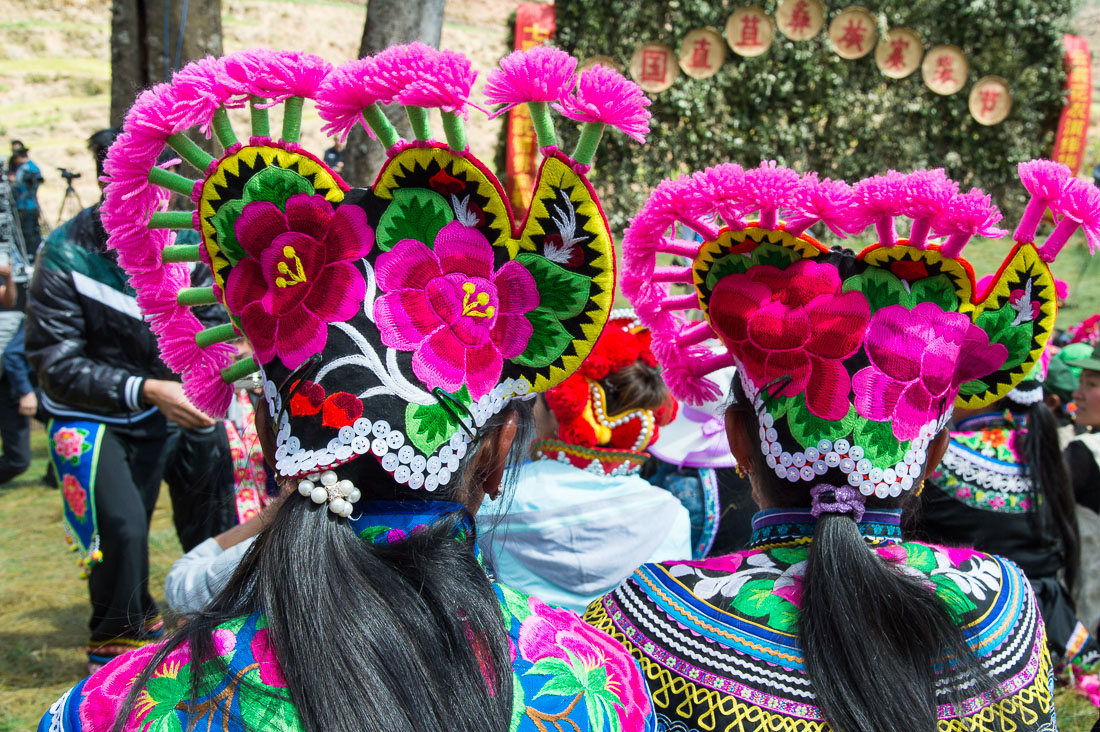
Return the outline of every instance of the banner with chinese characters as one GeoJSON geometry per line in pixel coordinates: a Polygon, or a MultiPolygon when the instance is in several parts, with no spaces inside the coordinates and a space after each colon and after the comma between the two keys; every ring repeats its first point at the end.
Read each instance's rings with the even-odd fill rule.
{"type": "Polygon", "coordinates": [[[1074,175],[1080,171],[1085,150],[1089,121],[1091,98],[1091,83],[1090,54],[1087,43],[1083,38],[1067,34],[1063,40],[1066,49],[1064,59],[1067,72],[1067,102],[1060,117],[1054,146],[1053,159],[1068,166],[1074,175]]]}
{"type": "MultiPolygon", "coordinates": [[[[509,112],[506,145],[506,190],[517,220],[521,220],[530,205],[537,168],[537,140],[530,114],[526,105],[519,105],[509,112]]],[[[514,49],[525,50],[544,43],[553,35],[555,27],[555,7],[551,4],[520,4],[516,10],[516,20],[514,49]]]]}

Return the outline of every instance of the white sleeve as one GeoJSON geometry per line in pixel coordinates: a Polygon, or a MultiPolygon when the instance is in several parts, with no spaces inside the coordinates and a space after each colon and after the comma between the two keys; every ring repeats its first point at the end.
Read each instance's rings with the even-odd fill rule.
{"type": "Polygon", "coordinates": [[[665,538],[645,563],[657,563],[671,561],[688,560],[692,559],[691,526],[690,516],[686,508],[669,493],[668,511],[671,516],[671,526],[665,538]]]}
{"type": "Polygon", "coordinates": [[[170,609],[177,614],[193,613],[202,610],[230,579],[241,559],[251,546],[256,537],[251,537],[223,551],[214,538],[208,538],[174,563],[165,580],[165,600],[170,609]]]}

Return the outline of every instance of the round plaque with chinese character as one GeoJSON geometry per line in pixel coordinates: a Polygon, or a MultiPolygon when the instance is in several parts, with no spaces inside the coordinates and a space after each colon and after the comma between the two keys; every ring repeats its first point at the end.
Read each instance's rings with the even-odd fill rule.
{"type": "Polygon", "coordinates": [[[630,64],[630,73],[638,85],[647,92],[655,93],[669,89],[680,72],[674,51],[668,46],[658,43],[648,43],[638,47],[633,54],[630,64]]]}
{"type": "Polygon", "coordinates": [[[878,42],[875,53],[876,64],[883,74],[892,78],[899,79],[907,77],[919,68],[924,50],[919,34],[909,28],[891,28],[878,42]]]}
{"type": "Polygon", "coordinates": [[[779,29],[783,34],[792,40],[801,41],[812,39],[820,32],[824,24],[825,10],[820,0],[785,0],[779,5],[776,15],[776,22],[779,29]]]}
{"type": "Polygon", "coordinates": [[[850,7],[843,10],[832,19],[828,31],[828,36],[836,53],[845,59],[859,59],[874,51],[878,37],[877,22],[873,15],[863,7],[850,7]]]}
{"type": "Polygon", "coordinates": [[[613,70],[621,71],[618,63],[612,57],[604,55],[594,55],[584,60],[578,67],[578,72],[586,71],[594,66],[599,65],[613,70]]]}
{"type": "Polygon", "coordinates": [[[730,16],[725,27],[727,43],[732,50],[739,55],[746,57],[758,56],[766,52],[774,39],[774,28],[771,17],[759,6],[738,7],[730,16]]]}
{"type": "Polygon", "coordinates": [[[966,83],[969,71],[969,63],[964,53],[958,47],[951,45],[941,45],[933,48],[925,55],[921,68],[924,82],[934,92],[941,95],[951,95],[961,90],[966,83]]]}
{"type": "Polygon", "coordinates": [[[709,28],[698,28],[687,33],[681,42],[679,58],[679,64],[682,71],[688,76],[699,79],[708,78],[716,74],[725,60],[726,54],[726,45],[721,35],[716,30],[709,28]]]}
{"type": "Polygon", "coordinates": [[[1006,119],[1012,109],[1012,98],[1008,83],[1004,78],[997,76],[985,76],[976,83],[969,94],[969,108],[972,115],[980,124],[989,126],[998,124],[1006,119]]]}

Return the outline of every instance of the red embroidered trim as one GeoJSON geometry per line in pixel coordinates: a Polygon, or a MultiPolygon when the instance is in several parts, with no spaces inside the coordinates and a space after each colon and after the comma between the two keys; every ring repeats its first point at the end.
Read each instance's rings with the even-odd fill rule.
{"type": "Polygon", "coordinates": [[[645,452],[576,446],[554,439],[541,439],[533,442],[530,451],[532,460],[555,460],[594,474],[609,477],[627,475],[636,475],[650,455],[645,452]]]}

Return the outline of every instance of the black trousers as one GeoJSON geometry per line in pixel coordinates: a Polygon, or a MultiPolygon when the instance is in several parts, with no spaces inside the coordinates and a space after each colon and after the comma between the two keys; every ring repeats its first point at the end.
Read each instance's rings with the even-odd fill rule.
{"type": "Polygon", "coordinates": [[[169,425],[169,454],[164,479],[169,488],[176,531],[184,552],[188,552],[206,539],[219,534],[237,524],[235,493],[234,467],[227,434],[223,423],[219,422],[205,430],[188,430],[169,425]]]}
{"type": "MultiPolygon", "coordinates": [[[[94,647],[113,640],[143,641],[147,636],[146,625],[155,619],[159,611],[149,592],[149,530],[151,518],[158,496],[169,445],[166,420],[158,413],[132,425],[108,425],[103,436],[96,473],[95,504],[103,560],[92,567],[89,578],[89,591],[92,607],[90,656],[95,656],[94,647]]],[[[117,649],[102,648],[103,656],[117,655],[117,649]]]]}
{"type": "Polygon", "coordinates": [[[31,461],[30,438],[30,418],[20,415],[18,411],[18,399],[14,396],[6,373],[0,380],[0,441],[2,449],[0,456],[0,484],[7,483],[27,470],[31,461]]]}

